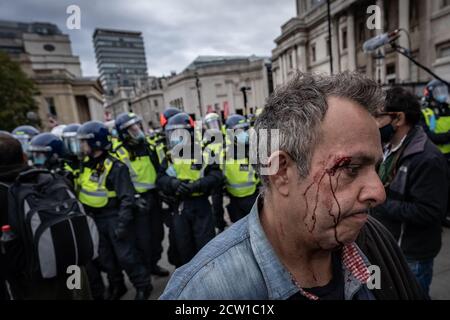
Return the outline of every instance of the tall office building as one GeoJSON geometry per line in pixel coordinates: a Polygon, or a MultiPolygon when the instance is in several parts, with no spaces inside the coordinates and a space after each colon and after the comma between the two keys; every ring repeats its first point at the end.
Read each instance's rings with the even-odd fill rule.
{"type": "Polygon", "coordinates": [[[97,65],[99,71],[101,83],[107,95],[112,96],[119,87],[138,87],[142,85],[148,76],[147,69],[144,44],[141,32],[128,31],[124,30],[95,29],[93,36],[97,65]]]}

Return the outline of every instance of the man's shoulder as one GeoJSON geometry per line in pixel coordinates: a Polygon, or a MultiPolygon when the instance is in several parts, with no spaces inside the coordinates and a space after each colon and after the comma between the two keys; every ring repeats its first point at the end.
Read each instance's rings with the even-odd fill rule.
{"type": "Polygon", "coordinates": [[[258,298],[257,294],[264,294],[264,280],[252,250],[248,228],[248,217],[242,219],[211,241],[187,264],[176,270],[171,279],[164,293],[160,298],[165,300],[180,299],[229,299],[258,298]]]}

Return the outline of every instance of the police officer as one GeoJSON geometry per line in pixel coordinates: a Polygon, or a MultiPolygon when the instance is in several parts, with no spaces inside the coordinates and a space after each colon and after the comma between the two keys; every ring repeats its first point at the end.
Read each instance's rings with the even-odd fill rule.
{"type": "Polygon", "coordinates": [[[65,150],[63,142],[60,138],[55,135],[51,133],[41,133],[32,138],[29,144],[28,148],[31,158],[32,162],[35,167],[44,168],[48,169],[54,173],[62,174],[63,158],[65,154],[65,150]]]}
{"type": "Polygon", "coordinates": [[[426,87],[424,91],[423,106],[422,112],[426,125],[425,129],[429,137],[438,147],[445,156],[450,160],[450,109],[447,101],[448,99],[448,89],[447,85],[438,80],[432,80],[426,87]]]}
{"type": "Polygon", "coordinates": [[[163,249],[162,244],[164,236],[164,231],[162,215],[159,208],[159,201],[155,183],[159,166],[159,162],[158,157],[153,146],[151,146],[144,132],[142,125],[142,118],[133,113],[122,113],[117,117],[115,122],[120,142],[114,150],[114,156],[127,165],[129,170],[136,194],[136,229],[137,245],[148,268],[152,274],[160,276],[168,276],[169,272],[157,264],[161,257],[163,249]]]}
{"type": "Polygon", "coordinates": [[[22,146],[23,152],[29,156],[28,150],[29,144],[32,138],[40,133],[40,131],[34,127],[29,125],[23,125],[16,128],[12,131],[12,135],[20,142],[22,146]]]}
{"type": "Polygon", "coordinates": [[[64,160],[64,169],[74,182],[80,171],[81,157],[81,153],[79,141],[77,138],[77,131],[81,125],[76,123],[74,123],[66,126],[63,130],[61,135],[65,148],[66,152],[64,160]]]}
{"type": "Polygon", "coordinates": [[[180,112],[182,111],[177,108],[173,107],[168,107],[160,116],[160,123],[162,130],[162,131],[158,133],[157,138],[155,138],[153,144],[154,142],[155,148],[160,162],[161,164],[166,157],[167,152],[166,139],[164,130],[170,118],[177,114],[182,113],[180,112]]]}
{"type": "MultiPolygon", "coordinates": [[[[76,193],[78,190],[77,180],[80,172],[82,159],[79,140],[77,138],[77,132],[81,125],[77,123],[73,123],[64,127],[61,136],[65,147],[66,153],[64,159],[64,164],[63,168],[66,176],[70,181],[73,181],[76,193]]],[[[104,300],[105,285],[101,273],[101,267],[98,258],[86,264],[87,276],[88,276],[92,295],[94,300],[104,300]]],[[[124,283],[122,287],[125,287],[124,283]]]]}
{"type": "MultiPolygon", "coordinates": [[[[424,91],[422,114],[423,114],[425,122],[424,129],[430,139],[440,150],[446,157],[450,166],[450,110],[448,102],[448,86],[444,83],[438,80],[433,80],[428,83],[424,91]]],[[[450,228],[450,193],[449,196],[449,202],[447,211],[447,215],[443,221],[443,225],[448,228],[450,228]]]]}
{"type": "MultiPolygon", "coordinates": [[[[220,159],[225,146],[224,136],[222,130],[222,122],[220,116],[216,113],[211,112],[204,117],[204,125],[206,130],[204,135],[203,146],[205,150],[210,156],[212,158],[218,157],[220,159]]],[[[223,199],[223,182],[212,193],[211,197],[212,199],[212,204],[214,223],[215,227],[218,229],[219,233],[225,229],[226,223],[224,218],[223,199]]],[[[218,164],[221,161],[217,161],[218,164]]]]}
{"type": "Polygon", "coordinates": [[[208,164],[208,159],[202,156],[201,145],[195,145],[194,130],[194,122],[187,113],[180,113],[170,118],[165,128],[170,150],[171,161],[165,160],[162,165],[158,177],[157,183],[164,193],[176,198],[178,202],[177,210],[173,215],[173,228],[180,265],[187,263],[201,248],[215,236],[214,225],[211,206],[208,200],[208,194],[220,184],[222,177],[219,166],[215,164],[208,164]]]}
{"type": "Polygon", "coordinates": [[[227,146],[221,168],[225,179],[225,186],[227,194],[231,201],[227,207],[231,222],[235,222],[247,215],[255,202],[259,192],[259,187],[260,181],[254,169],[249,160],[249,132],[250,126],[244,116],[235,114],[228,117],[226,121],[227,134],[229,134],[231,144],[227,146]]]}
{"type": "MultiPolygon", "coordinates": [[[[175,266],[180,266],[178,250],[176,249],[175,238],[172,225],[173,220],[172,215],[175,209],[176,203],[174,198],[165,194],[160,190],[158,190],[159,194],[159,207],[163,217],[164,223],[169,228],[168,236],[169,244],[167,254],[169,263],[175,266]]],[[[150,140],[150,144],[154,146],[158,156],[159,163],[161,164],[167,157],[168,152],[164,130],[165,127],[169,119],[173,116],[181,112],[182,111],[174,107],[168,107],[160,116],[160,124],[161,128],[155,130],[155,137],[150,140]]]]}
{"type": "Polygon", "coordinates": [[[85,206],[86,210],[94,217],[100,234],[99,255],[100,263],[108,275],[109,281],[112,288],[111,297],[118,299],[126,292],[126,288],[121,287],[123,283],[123,276],[121,270],[125,270],[130,280],[136,289],[135,300],[144,300],[149,297],[152,289],[149,272],[141,260],[135,246],[133,213],[134,203],[134,189],[127,166],[109,154],[111,144],[108,129],[103,123],[96,121],[88,121],[77,130],[77,137],[80,141],[81,152],[85,157],[78,179],[79,189],[79,199],[85,206]]]}

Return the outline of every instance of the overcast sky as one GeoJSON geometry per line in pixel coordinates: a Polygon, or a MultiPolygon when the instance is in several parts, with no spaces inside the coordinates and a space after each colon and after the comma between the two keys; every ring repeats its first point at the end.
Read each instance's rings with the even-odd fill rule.
{"type": "Polygon", "coordinates": [[[28,22],[37,21],[56,23],[62,31],[70,35],[74,54],[80,56],[84,76],[98,75],[92,39],[94,28],[108,28],[134,30],[143,32],[149,74],[158,76],[167,75],[172,71],[180,72],[199,55],[248,55],[252,54],[270,56],[275,45],[273,41],[281,32],[280,26],[295,15],[295,0],[137,0],[90,0],[86,1],[46,0],[14,0],[0,2],[0,19],[28,22]],[[71,4],[77,4],[81,10],[81,30],[66,29],[66,7],[71,4]]]}

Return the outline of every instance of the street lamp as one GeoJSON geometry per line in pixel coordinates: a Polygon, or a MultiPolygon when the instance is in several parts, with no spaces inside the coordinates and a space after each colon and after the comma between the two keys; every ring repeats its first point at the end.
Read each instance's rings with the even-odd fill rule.
{"type": "Polygon", "coordinates": [[[251,87],[245,86],[244,86],[240,88],[240,90],[243,94],[244,104],[245,111],[245,115],[248,115],[247,104],[248,100],[247,99],[247,91],[251,90],[251,87]]]}
{"type": "Polygon", "coordinates": [[[201,98],[201,94],[200,90],[201,84],[198,76],[198,72],[195,72],[194,74],[195,78],[195,82],[197,90],[198,99],[199,109],[201,119],[203,118],[202,105],[201,98]]]}

